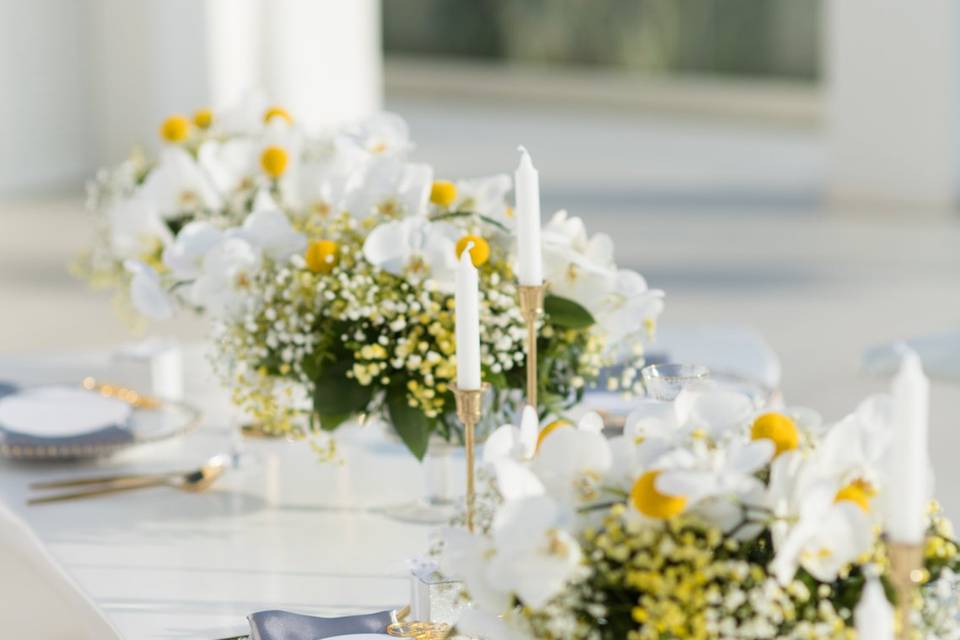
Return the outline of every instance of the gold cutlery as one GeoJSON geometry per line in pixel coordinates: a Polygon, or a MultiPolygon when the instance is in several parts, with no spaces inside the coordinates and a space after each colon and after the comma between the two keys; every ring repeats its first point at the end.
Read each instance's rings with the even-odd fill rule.
{"type": "Polygon", "coordinates": [[[116,398],[131,405],[136,408],[149,409],[158,409],[162,404],[161,400],[152,396],[146,395],[129,388],[100,382],[92,377],[85,377],[81,384],[86,389],[97,392],[106,397],[116,398]]]}
{"type": "MultiPolygon", "coordinates": [[[[29,485],[29,489],[40,490],[59,488],[79,487],[121,481],[128,481],[166,479],[174,478],[180,476],[185,476],[198,470],[192,469],[188,470],[177,470],[165,472],[135,473],[118,474],[35,482],[29,485]]],[[[200,468],[219,466],[229,466],[231,457],[227,454],[221,453],[209,458],[200,468]]]]}
{"type": "Polygon", "coordinates": [[[43,489],[73,487],[89,487],[78,491],[31,498],[27,501],[27,505],[33,505],[87,498],[160,486],[166,486],[187,492],[198,493],[206,490],[223,474],[227,467],[227,456],[216,456],[194,471],[137,475],[119,475],[94,478],[48,482],[31,485],[33,489],[43,489]]]}

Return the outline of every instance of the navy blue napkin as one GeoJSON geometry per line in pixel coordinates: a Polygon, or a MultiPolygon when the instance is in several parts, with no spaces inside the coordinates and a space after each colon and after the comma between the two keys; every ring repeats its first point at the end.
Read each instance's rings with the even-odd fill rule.
{"type": "Polygon", "coordinates": [[[384,611],[375,613],[333,618],[318,617],[277,610],[256,612],[247,617],[251,628],[250,640],[318,640],[351,634],[374,633],[386,634],[387,627],[393,622],[393,611],[384,611]]]}
{"type": "MultiPolygon", "coordinates": [[[[15,447],[29,448],[36,447],[73,447],[115,445],[125,444],[134,440],[134,434],[125,424],[105,425],[102,429],[74,436],[44,437],[18,432],[7,428],[0,423],[0,444],[15,447]]],[[[0,381],[0,398],[19,392],[20,388],[14,384],[0,381]]]]}

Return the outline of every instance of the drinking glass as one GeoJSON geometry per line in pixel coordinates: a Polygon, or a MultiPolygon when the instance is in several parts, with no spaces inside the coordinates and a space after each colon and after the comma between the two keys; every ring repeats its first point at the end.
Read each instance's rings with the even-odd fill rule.
{"type": "Polygon", "coordinates": [[[641,377],[647,397],[663,401],[673,401],[683,389],[703,384],[708,380],[710,373],[708,368],[703,365],[675,363],[648,365],[641,370],[641,377]]]}

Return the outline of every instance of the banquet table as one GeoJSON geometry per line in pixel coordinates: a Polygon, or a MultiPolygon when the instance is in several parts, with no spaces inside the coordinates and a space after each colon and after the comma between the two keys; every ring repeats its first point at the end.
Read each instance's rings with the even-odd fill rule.
{"type": "MultiPolygon", "coordinates": [[[[0,461],[0,501],[22,518],[60,566],[128,640],[190,639],[215,640],[247,632],[245,617],[253,611],[278,608],[320,615],[345,615],[403,606],[410,601],[409,561],[427,552],[433,527],[395,521],[382,511],[423,496],[424,469],[376,423],[349,426],[337,433],[338,461],[322,462],[307,443],[242,437],[239,429],[242,419],[213,375],[201,346],[186,346],[182,351],[182,385],[185,399],[205,412],[201,426],[183,438],[140,446],[96,462],[61,463],[0,461]],[[73,502],[26,506],[30,482],[118,472],[146,472],[196,468],[211,456],[229,452],[238,463],[206,493],[188,494],[169,488],[157,488],[73,502]]],[[[156,367],[131,361],[128,349],[103,349],[77,352],[0,356],[0,379],[24,384],[59,383],[75,384],[87,375],[140,389],[157,388],[156,367]]],[[[748,330],[695,328],[665,333],[658,345],[661,358],[680,357],[737,373],[775,387],[780,378],[777,358],[760,337],[748,330]]],[[[462,455],[450,460],[451,490],[462,495],[464,472],[462,455]]]]}
{"type": "MultiPolygon", "coordinates": [[[[23,519],[56,560],[126,638],[133,640],[186,638],[214,640],[246,631],[245,615],[257,610],[279,608],[323,615],[341,615],[386,609],[409,602],[408,561],[426,551],[431,528],[392,520],[377,510],[421,496],[423,479],[419,464],[372,425],[351,427],[338,440],[340,462],[320,462],[307,443],[240,438],[236,422],[203,366],[186,366],[186,398],[202,407],[207,415],[201,427],[182,439],[143,446],[95,463],[0,462],[0,500],[23,519]],[[158,488],[73,502],[26,506],[29,482],[126,470],[144,472],[196,467],[211,455],[225,452],[234,454],[239,464],[206,493],[188,494],[169,488],[158,488]]],[[[24,359],[0,358],[0,378],[24,373],[24,359]]],[[[77,368],[102,366],[102,353],[71,357],[70,366],[77,368]]],[[[61,360],[58,375],[72,375],[61,360]]],[[[52,361],[33,370],[51,369],[52,361]]]]}

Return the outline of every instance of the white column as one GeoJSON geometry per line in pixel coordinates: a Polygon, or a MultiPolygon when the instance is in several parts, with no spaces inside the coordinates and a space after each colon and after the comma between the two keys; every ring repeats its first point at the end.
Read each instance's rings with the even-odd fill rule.
{"type": "Polygon", "coordinates": [[[77,182],[93,170],[93,155],[88,151],[93,138],[89,127],[90,107],[85,71],[89,64],[87,53],[90,40],[78,25],[83,23],[87,3],[58,0],[0,0],[0,84],[3,94],[0,104],[0,196],[7,193],[26,193],[77,182]]]}
{"type": "Polygon", "coordinates": [[[263,88],[263,37],[262,18],[264,6],[262,0],[207,0],[208,72],[210,79],[210,100],[212,106],[221,107],[236,103],[249,93],[263,88]]]}
{"type": "Polygon", "coordinates": [[[133,143],[156,144],[156,131],[163,118],[172,113],[187,113],[204,106],[227,106],[251,91],[261,90],[273,102],[286,106],[304,126],[313,129],[366,115],[380,108],[382,89],[379,1],[373,0],[94,0],[91,20],[94,36],[94,63],[90,80],[94,85],[100,163],[112,163],[124,158],[133,143]]]}
{"type": "Polygon", "coordinates": [[[306,126],[313,129],[359,118],[379,109],[382,101],[382,58],[380,36],[380,9],[378,0],[271,0],[264,5],[262,17],[264,27],[263,56],[263,87],[272,100],[287,107],[306,126]]]}
{"type": "Polygon", "coordinates": [[[163,119],[171,113],[189,113],[209,102],[207,54],[206,13],[204,4],[190,0],[97,0],[92,3],[89,18],[93,58],[87,81],[92,85],[94,113],[92,125],[97,133],[97,164],[113,164],[125,158],[134,144],[157,145],[157,129],[163,119]]]}
{"type": "Polygon", "coordinates": [[[957,203],[960,192],[960,9],[958,0],[924,0],[916,3],[899,0],[828,0],[822,4],[826,13],[825,67],[828,87],[826,107],[829,194],[833,200],[879,203],[949,206],[957,203]]]}

